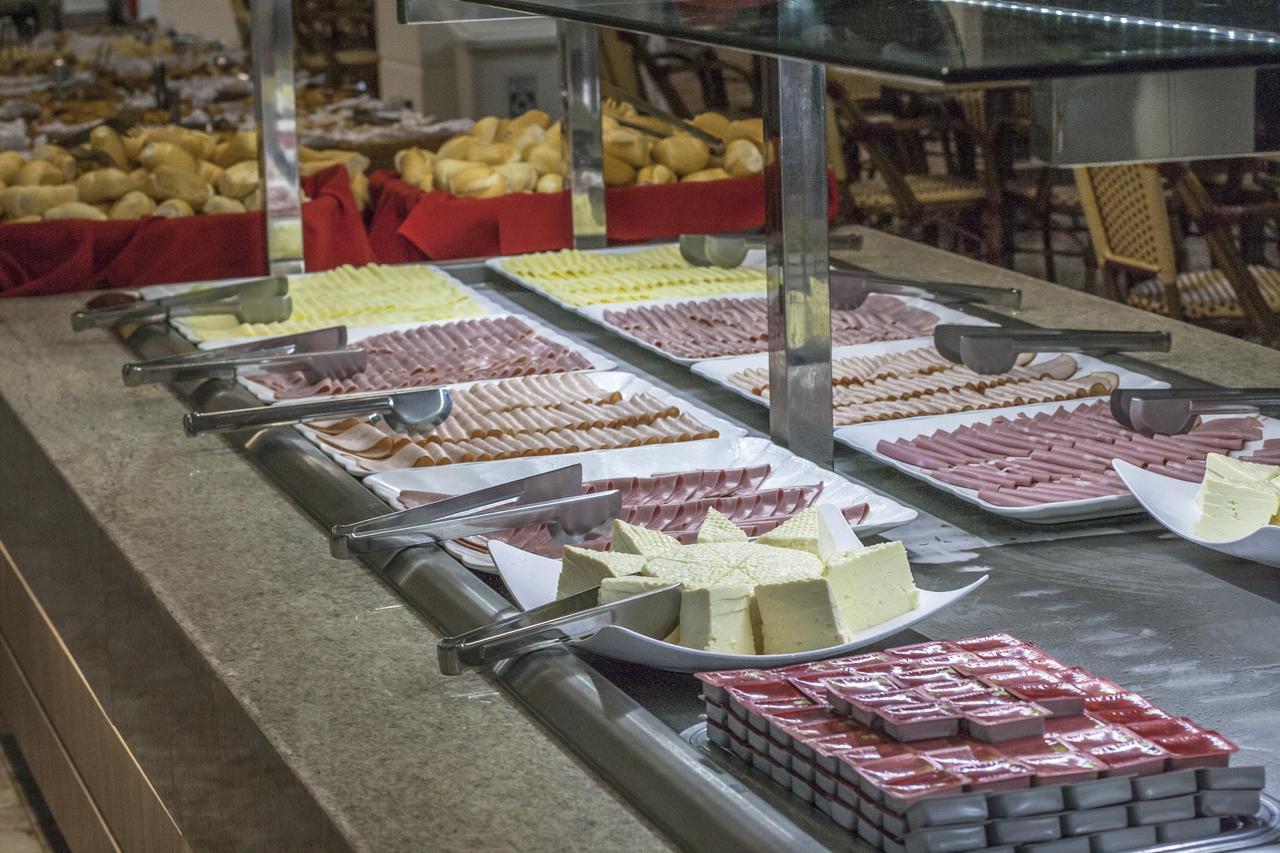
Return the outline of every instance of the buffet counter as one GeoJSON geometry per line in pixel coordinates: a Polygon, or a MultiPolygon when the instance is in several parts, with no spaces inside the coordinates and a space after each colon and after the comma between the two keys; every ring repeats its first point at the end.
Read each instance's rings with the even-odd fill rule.
{"type": "MultiPolygon", "coordinates": [[[[87,820],[70,841],[77,849],[131,848],[144,835],[149,849],[322,850],[479,849],[647,849],[709,846],[694,828],[680,832],[681,804],[697,793],[674,786],[669,810],[648,799],[648,816],[593,769],[612,765],[578,743],[582,761],[492,679],[476,673],[453,679],[438,674],[433,651],[440,634],[364,567],[330,558],[324,531],[262,471],[262,454],[215,438],[187,439],[179,419],[190,406],[162,387],[123,388],[118,372],[131,350],[108,333],[72,334],[67,318],[82,296],[0,301],[0,483],[0,538],[13,561],[7,569],[39,607],[5,610],[0,632],[29,695],[24,723],[74,775],[74,785],[36,774],[46,794],[79,805],[87,820]],[[53,632],[43,645],[78,666],[82,685],[69,693],[42,687],[32,637],[53,632]]],[[[953,590],[986,571],[989,583],[968,599],[885,644],[1008,630],[1229,734],[1240,746],[1239,764],[1261,766],[1280,779],[1280,748],[1273,733],[1278,684],[1268,670],[1280,624],[1280,575],[1173,538],[1145,516],[1047,526],[1007,523],[844,449],[837,470],[918,509],[920,518],[892,533],[907,544],[922,587],[953,590]]],[[[1145,361],[1201,381],[1275,385],[1280,354],[866,229],[864,249],[846,259],[874,271],[1023,288],[1025,305],[1013,318],[1038,325],[1171,330],[1173,350],[1145,361]]],[[[612,355],[623,367],[757,432],[767,431],[767,411],[470,264],[449,268],[504,307],[539,317],[568,336],[612,355]]],[[[604,716],[623,728],[660,723],[673,735],[695,724],[703,708],[694,678],[591,658],[604,716]]],[[[808,836],[812,846],[852,847],[850,836],[718,755],[702,756],[705,775],[808,836]]],[[[461,571],[445,553],[425,548],[441,571],[461,571]]],[[[337,470],[314,452],[298,465],[337,470]]],[[[380,504],[366,492],[366,515],[380,504]]]]}

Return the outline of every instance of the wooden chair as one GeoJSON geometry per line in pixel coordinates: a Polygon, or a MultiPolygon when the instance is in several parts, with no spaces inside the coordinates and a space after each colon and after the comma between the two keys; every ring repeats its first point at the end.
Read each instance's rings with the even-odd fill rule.
{"type": "Polygon", "coordinates": [[[1181,166],[1167,169],[1188,216],[1195,220],[1207,240],[1215,265],[1211,270],[1181,272],[1160,169],[1151,164],[1077,168],[1075,177],[1093,245],[1096,262],[1110,297],[1149,311],[1229,331],[1247,330],[1273,346],[1280,343],[1280,269],[1245,264],[1232,238],[1229,221],[1214,209],[1211,199],[1193,172],[1181,166]],[[1146,276],[1144,280],[1122,290],[1121,277],[1146,276]]]}

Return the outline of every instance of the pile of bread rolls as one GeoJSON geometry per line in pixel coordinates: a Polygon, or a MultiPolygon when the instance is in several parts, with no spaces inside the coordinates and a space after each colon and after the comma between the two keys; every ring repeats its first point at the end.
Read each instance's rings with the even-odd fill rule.
{"type": "MultiPolygon", "coordinates": [[[[174,126],[135,129],[122,136],[104,124],[92,130],[87,144],[70,151],[57,145],[37,145],[29,156],[14,152],[0,152],[0,210],[4,224],[62,219],[123,220],[149,216],[173,218],[205,214],[240,213],[261,208],[263,196],[258,167],[257,132],[249,131],[221,136],[174,126]]],[[[301,150],[299,154],[301,174],[312,174],[336,164],[344,164],[352,181],[352,190],[362,207],[368,198],[367,159],[355,152],[301,150]]]]}
{"type": "MultiPolygon", "coordinates": [[[[482,118],[469,133],[456,135],[433,152],[414,147],[398,151],[394,162],[401,179],[423,191],[442,190],[464,197],[489,198],[515,192],[560,192],[564,187],[565,163],[560,124],[536,108],[514,119],[482,118]]],[[[761,174],[765,164],[761,119],[732,120],[712,111],[695,116],[690,124],[725,141],[723,153],[715,156],[706,142],[658,118],[638,115],[632,105],[606,100],[602,119],[604,180],[607,186],[647,185],[707,181],[761,174]],[[618,119],[651,128],[655,134],[622,125],[618,119]]]]}

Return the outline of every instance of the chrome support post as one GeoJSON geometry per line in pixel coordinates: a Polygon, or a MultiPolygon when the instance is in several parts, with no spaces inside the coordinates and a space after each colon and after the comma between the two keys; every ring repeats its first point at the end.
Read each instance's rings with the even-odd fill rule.
{"type": "Polygon", "coordinates": [[[580,249],[601,248],[607,244],[604,195],[603,160],[598,58],[598,30],[592,25],[559,20],[557,26],[561,65],[562,121],[561,127],[568,188],[570,192],[574,247],[580,249]]]}
{"type": "Polygon", "coordinates": [[[298,165],[292,10],[291,0],[258,0],[251,4],[252,50],[259,145],[259,171],[263,197],[264,225],[269,275],[296,275],[305,271],[303,256],[303,235],[298,165]]]}
{"type": "Polygon", "coordinates": [[[770,433],[776,442],[829,469],[833,465],[834,451],[832,413],[830,306],[828,280],[828,241],[825,109],[825,66],[815,62],[771,57],[764,60],[764,119],[767,163],[765,171],[767,286],[770,387],[770,433]]]}

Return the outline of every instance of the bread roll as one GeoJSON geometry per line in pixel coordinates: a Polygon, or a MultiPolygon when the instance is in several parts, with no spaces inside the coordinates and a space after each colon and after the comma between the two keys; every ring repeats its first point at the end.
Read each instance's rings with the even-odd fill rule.
{"type": "Polygon", "coordinates": [[[697,171],[686,175],[681,178],[682,182],[700,182],[720,180],[731,177],[724,169],[718,168],[711,168],[697,171]]]}
{"type": "Polygon", "coordinates": [[[497,138],[502,141],[511,141],[518,135],[530,128],[535,127],[545,132],[551,123],[550,116],[543,111],[535,108],[527,111],[509,122],[497,138]]]}
{"type": "Polygon", "coordinates": [[[20,153],[13,151],[0,152],[0,180],[7,185],[15,183],[18,174],[26,160],[20,153]]]}
{"type": "Polygon", "coordinates": [[[561,174],[564,166],[561,144],[557,141],[549,140],[532,147],[524,153],[526,162],[534,166],[540,174],[561,174]]]}
{"type": "Polygon", "coordinates": [[[215,195],[210,197],[201,209],[202,214],[211,214],[240,213],[245,212],[245,206],[238,200],[219,195],[215,195]]]}
{"type": "Polygon", "coordinates": [[[24,164],[20,169],[13,183],[17,186],[57,185],[66,183],[66,177],[62,168],[46,160],[31,160],[24,164]]]}
{"type": "Polygon", "coordinates": [[[197,169],[196,160],[185,149],[171,142],[155,141],[147,144],[139,154],[139,162],[145,167],[153,170],[162,166],[173,169],[182,170],[196,175],[197,169]]]}
{"type": "MultiPolygon", "coordinates": [[[[349,173],[349,182],[352,195],[358,207],[362,210],[366,208],[370,200],[369,179],[365,173],[361,171],[353,174],[349,173]]],[[[430,173],[426,177],[431,178],[430,173]]]]}
{"type": "Polygon", "coordinates": [[[755,143],[747,139],[736,139],[727,144],[723,158],[725,170],[733,177],[761,174],[765,165],[763,155],[755,143]]]}
{"type": "Polygon", "coordinates": [[[634,184],[636,176],[636,171],[632,166],[620,159],[610,154],[606,153],[603,158],[603,173],[604,181],[607,186],[622,186],[634,184]]]}
{"type": "Polygon", "coordinates": [[[473,161],[495,166],[504,163],[517,162],[520,158],[520,151],[508,143],[485,143],[475,142],[467,149],[466,159],[473,161]]]}
{"type": "Polygon", "coordinates": [[[650,144],[648,138],[638,131],[623,127],[603,133],[603,145],[605,153],[613,155],[634,168],[639,168],[649,163],[650,144]]]}
{"type": "Polygon", "coordinates": [[[116,200],[131,190],[129,175],[117,168],[108,167],[81,175],[75,182],[80,201],[91,204],[116,200]]]}
{"type": "Polygon", "coordinates": [[[518,150],[523,156],[526,151],[532,147],[546,141],[547,133],[543,128],[535,124],[531,124],[524,127],[513,136],[508,137],[506,141],[518,150]]]}
{"type": "Polygon", "coordinates": [[[83,219],[99,221],[104,221],[108,218],[101,210],[83,202],[73,201],[64,203],[48,208],[43,215],[44,220],[76,219],[83,219]]]}
{"type": "Polygon", "coordinates": [[[625,118],[633,117],[637,115],[637,109],[633,104],[610,97],[605,99],[602,103],[602,111],[607,115],[619,116],[625,118]]]}
{"type": "Polygon", "coordinates": [[[601,125],[602,133],[621,128],[621,126],[618,121],[610,115],[603,115],[601,118],[601,125]]]}
{"type": "Polygon", "coordinates": [[[394,159],[394,164],[398,173],[403,181],[425,191],[431,191],[433,182],[432,165],[433,156],[416,147],[411,147],[397,152],[394,159]],[[422,186],[425,180],[427,186],[422,186]]]}
{"type": "Polygon", "coordinates": [[[537,171],[531,164],[522,162],[516,162],[502,164],[494,167],[494,171],[502,176],[506,182],[509,192],[528,192],[534,190],[539,177],[537,171]]]}
{"type": "Polygon", "coordinates": [[[674,129],[670,123],[662,119],[650,116],[637,115],[626,119],[630,124],[643,126],[651,129],[659,133],[666,134],[672,133],[674,129]]]}
{"type": "Polygon", "coordinates": [[[237,133],[226,143],[226,147],[215,146],[215,151],[210,157],[214,163],[225,169],[242,161],[251,160],[258,161],[258,139],[256,131],[242,131],[237,133]]]}
{"type": "Polygon", "coordinates": [[[480,143],[492,143],[496,138],[499,126],[499,119],[493,116],[490,116],[479,119],[475,124],[471,132],[471,136],[480,143]]]}
{"type": "Polygon", "coordinates": [[[452,180],[455,175],[469,168],[485,165],[477,162],[459,159],[435,158],[433,169],[434,184],[437,188],[452,192],[452,180]]]}
{"type": "Polygon", "coordinates": [[[653,147],[653,157],[656,162],[669,168],[677,175],[682,177],[688,174],[696,172],[704,168],[710,156],[709,148],[704,142],[691,136],[681,134],[659,140],[653,147]]]}
{"type": "Polygon", "coordinates": [[[212,186],[216,186],[224,173],[223,168],[208,160],[199,160],[197,163],[197,174],[204,180],[212,186]]]}
{"type": "Polygon", "coordinates": [[[134,190],[127,193],[115,202],[108,211],[108,218],[112,220],[122,220],[138,218],[151,215],[156,209],[156,204],[151,198],[141,191],[134,190]]]}
{"type": "Polygon", "coordinates": [[[213,193],[209,185],[193,171],[163,164],[151,171],[148,194],[155,198],[164,200],[180,199],[193,209],[200,209],[213,193]]]}
{"type": "Polygon", "coordinates": [[[731,123],[727,117],[717,112],[704,112],[694,117],[690,123],[699,129],[725,140],[729,138],[731,123]]]}
{"type": "Polygon", "coordinates": [[[538,180],[536,186],[537,193],[558,193],[564,190],[563,178],[559,174],[549,173],[541,176],[538,180]]]}
{"type": "Polygon", "coordinates": [[[106,125],[99,125],[90,132],[89,145],[96,150],[101,151],[109,156],[118,169],[127,169],[129,159],[119,135],[114,129],[106,125]]]}
{"type": "Polygon", "coordinates": [[[559,144],[561,140],[561,124],[558,120],[550,126],[546,131],[547,135],[547,141],[559,144]]]}
{"type": "Polygon", "coordinates": [[[5,224],[23,224],[43,221],[41,217],[37,215],[23,215],[25,216],[11,217],[7,217],[5,220],[5,224]]]}
{"type": "Polygon", "coordinates": [[[764,143],[763,122],[760,118],[736,120],[731,123],[728,136],[728,142],[737,139],[748,139],[762,147],[764,143]]]}
{"type": "Polygon", "coordinates": [[[127,191],[141,191],[145,193],[149,191],[150,187],[150,174],[145,168],[139,167],[128,172],[128,180],[127,191]]]}
{"type": "Polygon", "coordinates": [[[8,217],[40,216],[51,207],[78,200],[77,190],[73,184],[55,185],[26,185],[7,188],[0,192],[0,207],[8,217]]]}
{"type": "Polygon", "coordinates": [[[436,152],[436,157],[443,159],[466,159],[466,154],[470,147],[478,142],[475,138],[468,134],[460,134],[443,143],[436,152]]]}
{"type": "Polygon", "coordinates": [[[261,185],[260,185],[240,201],[248,211],[254,211],[263,209],[263,193],[261,185]]]}
{"type": "Polygon", "coordinates": [[[145,130],[141,128],[134,128],[121,138],[121,143],[125,150],[127,158],[130,162],[137,161],[142,149],[146,145],[149,140],[149,136],[145,130]]]}
{"type": "Polygon", "coordinates": [[[240,199],[247,195],[259,186],[260,180],[257,161],[242,161],[225,169],[217,184],[218,190],[221,195],[234,199],[240,199]]]}
{"type": "Polygon", "coordinates": [[[191,205],[182,199],[174,198],[164,202],[155,208],[153,215],[162,218],[178,218],[192,216],[194,215],[194,210],[191,205]]]}
{"type": "Polygon", "coordinates": [[[462,170],[453,176],[451,183],[451,190],[455,195],[478,198],[489,198],[504,195],[508,189],[505,178],[489,165],[478,165],[462,170]]]}
{"type": "Polygon", "coordinates": [[[163,127],[155,128],[149,131],[149,141],[154,142],[166,142],[181,147],[191,155],[195,160],[206,159],[212,156],[217,143],[214,139],[207,134],[199,131],[174,125],[168,125],[163,127]]]}
{"type": "Polygon", "coordinates": [[[661,164],[651,164],[639,170],[636,181],[637,185],[652,185],[669,184],[677,182],[677,177],[671,169],[661,164]]]}

